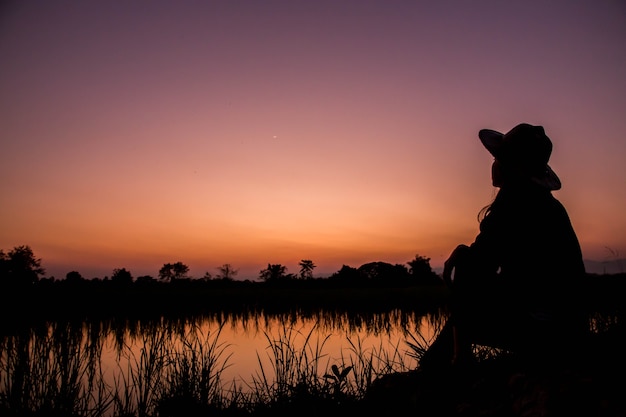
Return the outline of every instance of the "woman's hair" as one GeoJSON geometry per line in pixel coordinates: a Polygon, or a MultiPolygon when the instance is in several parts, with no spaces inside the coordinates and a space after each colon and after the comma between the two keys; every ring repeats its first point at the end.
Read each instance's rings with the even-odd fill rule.
{"type": "Polygon", "coordinates": [[[541,194],[546,193],[550,194],[551,190],[537,185],[530,181],[516,183],[513,187],[508,186],[505,188],[494,189],[495,194],[492,199],[491,203],[481,208],[477,215],[477,220],[480,223],[495,209],[505,206],[514,207],[518,210],[520,209],[520,202],[537,198],[541,194]]]}
{"type": "Polygon", "coordinates": [[[477,220],[480,224],[484,218],[488,215],[491,209],[492,203],[489,204],[485,206],[480,209],[477,215],[477,220]]]}
{"type": "Polygon", "coordinates": [[[499,190],[497,193],[495,188],[494,191],[494,195],[492,198],[492,202],[485,206],[480,209],[477,215],[477,219],[479,223],[490,213],[495,202],[499,194],[499,190]]]}

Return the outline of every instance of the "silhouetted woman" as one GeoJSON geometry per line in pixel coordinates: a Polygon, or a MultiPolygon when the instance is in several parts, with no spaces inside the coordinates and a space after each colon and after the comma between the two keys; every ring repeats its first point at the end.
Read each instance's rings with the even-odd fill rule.
{"type": "Polygon", "coordinates": [[[465,361],[472,358],[472,344],[536,353],[562,348],[585,330],[586,323],[578,304],[579,289],[585,273],[580,245],[565,208],[551,193],[561,188],[561,182],[548,163],[552,150],[552,143],[545,133],[543,127],[523,123],[516,126],[505,134],[483,128],[478,135],[483,145],[494,157],[492,168],[492,182],[499,190],[492,204],[481,211],[480,231],[473,243],[456,247],[444,265],[443,278],[451,287],[452,296],[451,317],[440,335],[422,361],[423,365],[440,360],[465,361]]]}

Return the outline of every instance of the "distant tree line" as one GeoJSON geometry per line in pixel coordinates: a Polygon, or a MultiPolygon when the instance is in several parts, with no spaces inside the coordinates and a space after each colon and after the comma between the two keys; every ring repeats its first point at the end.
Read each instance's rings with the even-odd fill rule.
{"type": "MultiPolygon", "coordinates": [[[[440,276],[433,272],[429,258],[418,255],[406,264],[393,264],[385,262],[370,262],[357,267],[343,265],[339,270],[327,277],[314,277],[314,261],[306,259],[300,261],[298,274],[289,273],[285,265],[268,263],[259,273],[259,280],[235,280],[238,272],[231,264],[222,264],[214,275],[207,272],[200,278],[189,277],[189,267],[182,262],[165,263],[160,269],[157,278],[147,275],[136,277],[126,268],[115,268],[110,277],[86,279],[77,271],[69,271],[64,279],[44,278],[45,270],[29,246],[16,246],[7,252],[0,250],[0,292],[7,302],[0,304],[0,327],[51,319],[88,317],[103,318],[178,316],[182,314],[204,314],[217,311],[239,314],[243,311],[272,311],[284,313],[295,308],[302,311],[323,308],[373,312],[398,308],[424,311],[446,305],[449,293],[440,276]]],[[[610,275],[589,274],[585,289],[585,308],[591,311],[623,311],[626,286],[626,274],[610,275]]]]}
{"type": "MultiPolygon", "coordinates": [[[[134,277],[127,268],[114,268],[110,277],[86,279],[77,271],[71,271],[66,274],[65,279],[44,278],[45,270],[41,265],[41,259],[37,258],[28,244],[15,247],[7,252],[0,250],[0,289],[25,290],[39,284],[62,282],[68,285],[80,285],[85,282],[109,282],[118,286],[159,284],[168,283],[174,284],[192,281],[198,283],[209,282],[215,285],[233,283],[239,271],[227,263],[218,267],[215,275],[207,272],[200,278],[189,277],[189,267],[182,262],[166,263],[159,269],[157,278],[147,275],[134,277]]],[[[297,274],[289,273],[287,267],[281,264],[268,263],[267,267],[259,271],[259,281],[270,286],[288,285],[297,282],[308,281],[325,282],[345,286],[400,286],[441,284],[441,280],[431,267],[429,258],[418,255],[406,264],[392,264],[384,262],[371,262],[356,268],[344,264],[340,270],[325,278],[318,278],[314,276],[315,263],[309,259],[304,259],[299,262],[300,269],[297,274]]]]}

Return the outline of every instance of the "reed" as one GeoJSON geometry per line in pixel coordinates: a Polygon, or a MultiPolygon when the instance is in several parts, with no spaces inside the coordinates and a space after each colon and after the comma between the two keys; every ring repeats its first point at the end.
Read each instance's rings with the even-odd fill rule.
{"type": "Polygon", "coordinates": [[[267,404],[283,401],[289,401],[298,396],[317,396],[324,397],[327,393],[327,386],[320,382],[320,373],[319,368],[320,362],[325,356],[323,349],[329,337],[311,340],[315,329],[314,325],[307,334],[288,325],[282,324],[276,336],[263,332],[268,344],[266,354],[273,372],[268,373],[260,355],[257,353],[259,369],[253,377],[251,386],[253,397],[257,403],[267,404]]]}
{"type": "Polygon", "coordinates": [[[169,353],[172,349],[171,341],[166,331],[161,331],[156,327],[150,327],[141,333],[141,341],[139,351],[134,351],[130,348],[120,351],[120,356],[126,359],[117,363],[127,363],[127,369],[123,372],[118,373],[115,378],[114,397],[114,415],[146,417],[152,414],[158,402],[158,394],[162,389],[163,381],[161,377],[165,370],[166,363],[169,353]]]}
{"type": "Polygon", "coordinates": [[[33,329],[10,338],[5,338],[0,348],[0,404],[2,410],[22,411],[36,411],[42,414],[61,415],[100,416],[107,410],[112,400],[103,381],[99,358],[102,346],[84,338],[83,332],[68,324],[55,323],[48,329],[33,329]]]}
{"type": "Polygon", "coordinates": [[[353,410],[357,403],[364,399],[368,390],[376,378],[394,372],[408,371],[410,363],[415,363],[408,351],[400,349],[400,340],[395,346],[366,346],[365,341],[359,338],[347,338],[348,347],[341,350],[340,357],[334,360],[323,350],[330,336],[320,339],[313,339],[314,328],[305,333],[284,324],[275,335],[264,333],[268,344],[265,357],[257,354],[259,368],[250,387],[255,411],[262,414],[268,412],[305,412],[314,409],[321,413],[342,410],[353,410]]]}
{"type": "Polygon", "coordinates": [[[232,354],[228,353],[228,344],[221,341],[219,337],[225,324],[221,323],[215,332],[204,335],[198,326],[192,326],[181,342],[178,349],[169,354],[166,369],[162,374],[163,384],[157,411],[159,416],[178,415],[182,404],[188,409],[191,407],[196,410],[223,410],[229,402],[222,385],[222,372],[230,366],[229,361],[232,354]]]}
{"type": "Polygon", "coordinates": [[[283,320],[279,326],[264,332],[268,348],[257,353],[258,369],[246,386],[224,382],[223,373],[231,364],[230,345],[221,340],[223,322],[214,330],[206,333],[194,322],[173,323],[160,321],[127,326],[122,329],[86,324],[52,324],[20,335],[0,338],[0,414],[41,416],[64,415],[79,417],[163,417],[181,415],[181,410],[192,410],[197,415],[255,414],[316,409],[321,413],[348,409],[362,399],[375,379],[388,373],[406,370],[413,359],[410,351],[401,350],[401,345],[368,347],[360,338],[349,338],[338,359],[327,354],[328,337],[317,336],[316,326],[304,331],[295,327],[292,320],[283,320]],[[116,368],[102,369],[104,339],[111,340],[110,333],[114,332],[116,368]]]}

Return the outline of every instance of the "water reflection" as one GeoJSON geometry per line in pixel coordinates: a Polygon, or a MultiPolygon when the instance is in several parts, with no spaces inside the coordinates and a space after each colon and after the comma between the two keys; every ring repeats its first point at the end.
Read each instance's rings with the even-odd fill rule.
{"type": "Polygon", "coordinates": [[[317,310],[278,313],[252,312],[217,312],[193,317],[144,320],[115,319],[89,322],[48,322],[2,336],[0,347],[0,394],[12,408],[43,410],[65,404],[67,411],[88,410],[90,415],[132,414],[147,415],[156,408],[160,397],[192,394],[204,403],[232,401],[250,395],[265,395],[264,391],[296,383],[303,378],[319,378],[322,382],[333,366],[351,371],[344,374],[353,394],[360,394],[377,375],[411,369],[417,365],[415,342],[430,343],[446,319],[442,311],[423,314],[398,310],[376,313],[351,313],[339,311],[317,310]]]}

